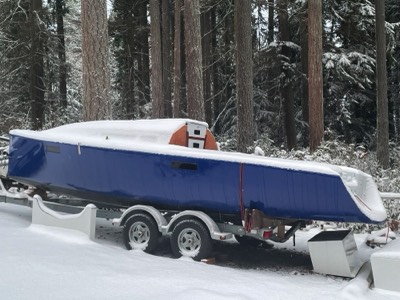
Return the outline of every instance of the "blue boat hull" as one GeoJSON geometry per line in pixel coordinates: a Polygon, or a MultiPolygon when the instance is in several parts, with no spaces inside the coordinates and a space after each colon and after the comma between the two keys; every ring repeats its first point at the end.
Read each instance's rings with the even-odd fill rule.
{"type": "Polygon", "coordinates": [[[365,216],[357,207],[339,176],[246,163],[183,156],[81,146],[37,140],[29,138],[11,135],[8,176],[18,181],[58,193],[63,193],[115,206],[129,206],[139,203],[172,210],[195,209],[223,215],[240,215],[240,197],[242,196],[245,208],[260,209],[267,217],[306,220],[320,220],[370,223],[374,221],[365,216]]]}

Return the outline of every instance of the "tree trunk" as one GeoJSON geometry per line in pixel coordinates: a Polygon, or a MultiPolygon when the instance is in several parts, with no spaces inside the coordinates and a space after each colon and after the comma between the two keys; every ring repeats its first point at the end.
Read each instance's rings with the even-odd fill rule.
{"type": "MultiPolygon", "coordinates": [[[[213,132],[217,134],[220,133],[220,124],[218,121],[218,117],[222,110],[221,99],[221,95],[223,87],[220,79],[219,68],[221,64],[219,61],[218,52],[214,51],[212,58],[214,62],[212,66],[212,72],[213,92],[214,96],[212,106],[213,104],[213,115],[214,123],[212,126],[213,132]]],[[[218,31],[216,7],[214,6],[211,11],[211,28],[213,28],[212,32],[211,41],[212,49],[217,49],[218,45],[217,38],[218,31]]]]}
{"type": "Polygon", "coordinates": [[[31,45],[30,54],[31,58],[30,63],[30,88],[31,110],[31,126],[33,130],[38,130],[42,128],[44,119],[44,109],[45,105],[44,96],[44,85],[43,78],[44,74],[43,43],[42,37],[43,35],[41,23],[42,4],[42,0],[30,0],[30,15],[31,37],[31,45]]]}
{"type": "Polygon", "coordinates": [[[60,65],[59,70],[59,84],[60,100],[61,104],[65,109],[67,106],[67,79],[66,56],[65,45],[64,22],[64,13],[65,5],[64,0],[56,0],[55,4],[56,6],[56,12],[57,32],[58,40],[59,38],[58,45],[58,56],[60,65]]]}
{"type": "Polygon", "coordinates": [[[186,53],[185,49],[186,45],[185,36],[185,31],[184,10],[184,6],[183,4],[183,9],[181,21],[181,38],[180,36],[181,44],[181,49],[180,51],[181,55],[180,59],[181,63],[181,82],[180,103],[180,112],[183,116],[187,116],[187,99],[186,95],[187,89],[186,81],[187,83],[186,70],[186,53]]]}
{"type": "Polygon", "coordinates": [[[323,139],[324,128],[323,107],[323,91],[322,68],[322,2],[319,0],[309,0],[308,3],[308,71],[309,111],[309,143],[311,152],[315,151],[321,143],[323,139]]]}
{"type": "MultiPolygon", "coordinates": [[[[138,73],[139,79],[137,80],[138,84],[139,98],[139,106],[142,107],[146,104],[150,102],[150,75],[149,46],[149,42],[148,38],[149,34],[149,29],[147,16],[148,10],[147,8],[148,0],[139,0],[134,9],[139,31],[137,35],[137,39],[138,59],[138,73]]],[[[145,117],[140,110],[139,117],[145,117]]]]}
{"type": "Polygon", "coordinates": [[[173,72],[174,76],[173,91],[174,98],[173,103],[173,118],[179,118],[181,114],[180,113],[180,103],[181,81],[181,39],[181,10],[182,0],[175,0],[174,19],[174,68],[173,72]]]}
{"type": "MultiPolygon", "coordinates": [[[[394,112],[395,118],[394,122],[395,132],[395,138],[398,143],[400,142],[400,105],[399,101],[394,101],[394,112]]],[[[395,34],[395,39],[397,42],[395,48],[395,52],[396,50],[398,54],[397,58],[399,59],[400,49],[400,30],[396,30],[398,31],[395,34]]],[[[393,69],[393,78],[397,81],[398,85],[397,85],[399,89],[400,87],[400,67],[393,69]]],[[[393,98],[396,99],[396,96],[395,87],[391,87],[393,88],[393,98]]]]}
{"type": "MultiPolygon", "coordinates": [[[[213,45],[215,43],[215,47],[213,46],[213,49],[221,49],[220,52],[214,52],[214,59],[218,64],[218,68],[215,68],[216,72],[213,80],[215,92],[214,103],[215,117],[214,132],[219,133],[223,131],[226,127],[223,123],[223,118],[232,119],[236,116],[228,112],[229,108],[229,103],[234,100],[234,82],[233,82],[235,70],[235,64],[233,55],[231,53],[235,52],[233,43],[231,42],[235,40],[234,27],[235,29],[234,20],[234,11],[227,12],[219,10],[215,10],[217,19],[212,20],[217,27],[221,27],[216,30],[222,31],[222,38],[216,35],[213,38],[213,45]],[[221,46],[218,47],[218,42],[221,46]]],[[[228,0],[226,5],[234,6],[234,0],[228,0]]],[[[232,123],[227,126],[233,126],[233,121],[232,123]]]]}
{"type": "Polygon", "coordinates": [[[184,0],[185,24],[185,43],[186,65],[187,96],[187,105],[188,117],[197,120],[205,121],[204,99],[203,95],[202,64],[201,39],[200,26],[200,5],[199,0],[184,0]]]}
{"type": "MultiPolygon", "coordinates": [[[[290,75],[285,68],[281,71],[285,73],[285,76],[281,91],[281,94],[284,100],[285,114],[285,131],[286,135],[287,147],[290,150],[296,147],[296,132],[295,127],[294,104],[294,98],[292,85],[290,75]]],[[[289,30],[288,13],[287,7],[288,3],[287,0],[279,0],[279,24],[280,38],[282,42],[290,42],[289,30]]],[[[289,63],[291,62],[291,50],[287,45],[282,45],[282,53],[283,59],[287,59],[286,62],[289,63]]]]}
{"type": "Polygon", "coordinates": [[[124,58],[124,69],[122,70],[123,74],[121,79],[122,83],[122,98],[124,105],[124,115],[126,119],[135,119],[135,114],[138,110],[137,106],[138,106],[135,102],[135,59],[134,61],[135,54],[134,23],[134,19],[131,0],[124,0],[123,4],[124,8],[123,20],[124,22],[123,27],[124,29],[122,45],[124,58]]]}
{"type": "Polygon", "coordinates": [[[171,40],[170,33],[171,35],[170,8],[170,0],[163,0],[162,3],[162,59],[163,83],[163,91],[165,110],[165,117],[172,117],[171,89],[171,40]]]}
{"type": "Polygon", "coordinates": [[[274,0],[269,0],[268,3],[268,44],[274,41],[274,30],[275,26],[274,17],[274,0]]]}
{"type": "Polygon", "coordinates": [[[209,9],[202,13],[202,40],[203,74],[203,86],[205,106],[205,119],[208,124],[212,125],[212,97],[211,93],[212,87],[211,75],[212,67],[212,53],[211,30],[211,13],[209,9]]]}
{"type": "MultiPolygon", "coordinates": [[[[302,81],[302,96],[301,100],[302,108],[302,114],[303,120],[307,125],[309,122],[309,115],[308,96],[309,98],[308,91],[308,47],[307,24],[307,10],[308,9],[304,8],[304,16],[300,20],[300,34],[301,56],[301,65],[302,71],[305,77],[302,81]]],[[[308,127],[305,127],[305,144],[308,145],[308,127]]]]}
{"type": "Polygon", "coordinates": [[[150,0],[151,37],[151,80],[152,110],[152,114],[153,118],[164,118],[163,84],[162,69],[163,68],[162,63],[161,39],[160,20],[160,8],[158,0],[150,0]]]}
{"type": "Polygon", "coordinates": [[[238,122],[238,136],[237,147],[239,152],[248,152],[248,148],[252,146],[254,141],[253,106],[253,72],[251,30],[251,0],[235,0],[235,7],[236,59],[237,114],[238,122]]]}
{"type": "Polygon", "coordinates": [[[385,2],[381,0],[375,0],[376,14],[376,45],[377,49],[376,70],[377,98],[377,157],[380,164],[384,169],[389,168],[389,132],[388,115],[387,84],[386,50],[386,41],[385,18],[385,2]]]}
{"type": "Polygon", "coordinates": [[[105,0],[100,1],[94,0],[86,0],[81,2],[82,49],[83,83],[83,105],[84,113],[83,117],[85,121],[111,118],[111,106],[108,98],[109,84],[109,77],[108,62],[107,58],[108,50],[107,12],[105,0]]]}

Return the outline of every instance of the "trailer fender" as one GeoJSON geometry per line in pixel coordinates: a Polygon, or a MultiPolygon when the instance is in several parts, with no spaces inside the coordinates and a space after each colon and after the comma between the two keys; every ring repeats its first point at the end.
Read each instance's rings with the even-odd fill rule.
{"type": "Polygon", "coordinates": [[[186,210],[179,213],[173,217],[168,225],[164,227],[162,232],[166,234],[171,234],[173,229],[178,222],[184,219],[189,219],[194,218],[198,219],[204,223],[207,227],[210,233],[211,238],[215,240],[223,240],[228,239],[233,237],[232,233],[222,232],[218,226],[208,215],[200,211],[186,210]]]}
{"type": "Polygon", "coordinates": [[[126,222],[133,213],[142,212],[144,212],[148,214],[153,217],[157,225],[160,232],[163,232],[163,228],[165,228],[168,224],[168,223],[162,214],[158,210],[151,206],[141,205],[137,205],[130,207],[122,214],[120,218],[117,218],[113,219],[113,225],[120,226],[124,226],[126,222]]]}

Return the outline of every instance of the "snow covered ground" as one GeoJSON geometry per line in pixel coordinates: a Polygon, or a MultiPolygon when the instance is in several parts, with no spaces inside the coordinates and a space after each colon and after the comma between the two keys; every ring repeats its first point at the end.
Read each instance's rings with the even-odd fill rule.
{"type": "MultiPolygon", "coordinates": [[[[115,228],[106,220],[97,220],[96,241],[91,241],[81,233],[60,229],[31,225],[31,209],[10,204],[0,203],[0,299],[171,299],[305,299],[309,300],[318,299],[382,299],[389,300],[400,299],[400,293],[389,292],[368,287],[367,281],[360,276],[352,280],[313,273],[307,247],[307,240],[316,234],[319,230],[300,231],[296,236],[296,247],[291,240],[284,244],[261,248],[248,248],[240,246],[234,241],[215,244],[216,264],[198,263],[186,258],[172,259],[168,241],[161,243],[156,255],[150,255],[137,251],[128,251],[123,247],[121,230],[115,228]]],[[[362,259],[367,260],[374,250],[365,245],[365,235],[355,235],[362,259]]]]}

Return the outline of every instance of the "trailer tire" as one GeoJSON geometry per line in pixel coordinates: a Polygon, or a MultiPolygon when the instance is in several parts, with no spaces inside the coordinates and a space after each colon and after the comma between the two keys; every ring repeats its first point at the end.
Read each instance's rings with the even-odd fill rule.
{"type": "Polygon", "coordinates": [[[136,213],[131,216],[127,221],[124,226],[123,233],[124,244],[128,250],[137,249],[142,250],[147,253],[152,253],[157,246],[160,235],[161,235],[159,231],[156,223],[152,217],[146,214],[140,213],[136,213]]]}
{"type": "Polygon", "coordinates": [[[208,258],[211,253],[212,249],[212,242],[209,231],[205,225],[201,222],[197,220],[193,219],[187,219],[179,222],[174,228],[170,239],[172,252],[175,257],[179,257],[183,256],[190,257],[194,260],[199,261],[204,258],[208,258]]]}

